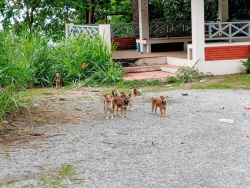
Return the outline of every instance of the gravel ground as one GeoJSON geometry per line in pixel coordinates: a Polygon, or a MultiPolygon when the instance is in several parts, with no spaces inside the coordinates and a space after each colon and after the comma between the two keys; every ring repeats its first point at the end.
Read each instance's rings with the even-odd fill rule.
{"type": "Polygon", "coordinates": [[[48,125],[36,128],[36,132],[47,135],[22,145],[9,148],[9,155],[2,149],[0,156],[0,182],[13,181],[12,183],[1,187],[54,187],[40,183],[41,175],[59,168],[63,165],[71,165],[75,167],[77,172],[77,178],[72,181],[68,179],[64,180],[65,187],[74,188],[82,187],[105,188],[146,188],[150,187],[161,188],[177,188],[181,187],[190,188],[206,187],[231,188],[250,188],[250,111],[246,110],[244,106],[250,107],[250,91],[240,90],[173,90],[159,93],[147,93],[137,98],[134,112],[128,112],[128,118],[123,119],[115,115],[115,120],[105,120],[103,113],[103,108],[99,98],[87,99],[78,106],[88,109],[94,104],[88,120],[72,124],[62,125],[48,125]],[[163,94],[169,95],[167,117],[160,117],[159,113],[151,116],[151,105],[150,100],[152,96],[159,96],[163,94]],[[234,124],[218,122],[220,118],[234,119],[234,124]],[[182,96],[182,93],[188,93],[188,96],[182,96]]]}

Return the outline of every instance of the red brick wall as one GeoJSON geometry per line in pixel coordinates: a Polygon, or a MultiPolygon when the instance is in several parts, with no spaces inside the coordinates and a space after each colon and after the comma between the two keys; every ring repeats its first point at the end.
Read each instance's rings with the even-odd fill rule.
{"type": "Polygon", "coordinates": [[[205,47],[205,59],[206,61],[221,60],[241,59],[244,59],[248,57],[250,53],[250,45],[243,45],[239,46],[227,46],[209,47],[205,47]]]}
{"type": "Polygon", "coordinates": [[[136,49],[136,38],[134,37],[114,37],[116,38],[112,38],[113,42],[117,43],[118,44],[117,49],[117,50],[130,49],[136,49]]]}

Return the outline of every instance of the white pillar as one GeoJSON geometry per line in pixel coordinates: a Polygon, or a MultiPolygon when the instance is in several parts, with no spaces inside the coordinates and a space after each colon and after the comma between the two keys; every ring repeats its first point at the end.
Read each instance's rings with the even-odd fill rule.
{"type": "Polygon", "coordinates": [[[229,18],[229,9],[228,0],[218,0],[218,17],[221,22],[227,22],[229,18]]]}
{"type": "Polygon", "coordinates": [[[110,47],[111,50],[111,33],[110,24],[100,24],[99,27],[99,34],[102,38],[103,40],[106,44],[106,45],[110,47]]]}
{"type": "MultiPolygon", "coordinates": [[[[145,40],[149,39],[149,26],[148,9],[148,0],[138,0],[139,16],[139,24],[140,36],[140,40],[147,39],[145,40]]],[[[146,51],[146,46],[141,43],[140,46],[141,52],[146,52],[147,50],[146,51]]]]}
{"type": "Polygon", "coordinates": [[[73,34],[73,28],[74,24],[73,23],[69,23],[65,25],[65,29],[66,33],[65,31],[66,35],[66,38],[69,38],[67,37],[73,36],[74,32],[73,34]]]}
{"type": "Polygon", "coordinates": [[[202,67],[202,63],[203,65],[205,61],[205,51],[204,47],[205,45],[204,19],[204,0],[193,0],[191,1],[192,23],[192,55],[193,63],[194,63],[199,60],[198,65],[197,63],[199,71],[202,67]]]}

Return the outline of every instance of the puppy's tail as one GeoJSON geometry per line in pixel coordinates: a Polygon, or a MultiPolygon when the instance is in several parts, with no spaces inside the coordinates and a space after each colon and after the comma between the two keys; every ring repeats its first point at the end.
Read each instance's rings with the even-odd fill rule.
{"type": "Polygon", "coordinates": [[[117,90],[113,90],[112,93],[113,96],[115,97],[119,96],[119,91],[117,90]]]}

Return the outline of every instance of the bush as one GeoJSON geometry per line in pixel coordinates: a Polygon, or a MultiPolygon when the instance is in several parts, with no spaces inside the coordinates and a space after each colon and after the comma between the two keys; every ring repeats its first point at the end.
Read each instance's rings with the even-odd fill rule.
{"type": "Polygon", "coordinates": [[[250,55],[249,55],[247,60],[245,61],[240,60],[242,61],[240,61],[242,64],[246,69],[247,73],[250,73],[250,55]]]}
{"type": "Polygon", "coordinates": [[[183,80],[184,83],[194,82],[196,79],[200,78],[200,74],[198,70],[195,67],[199,60],[191,67],[185,66],[180,67],[177,71],[176,74],[178,75],[176,76],[183,80]]]}

